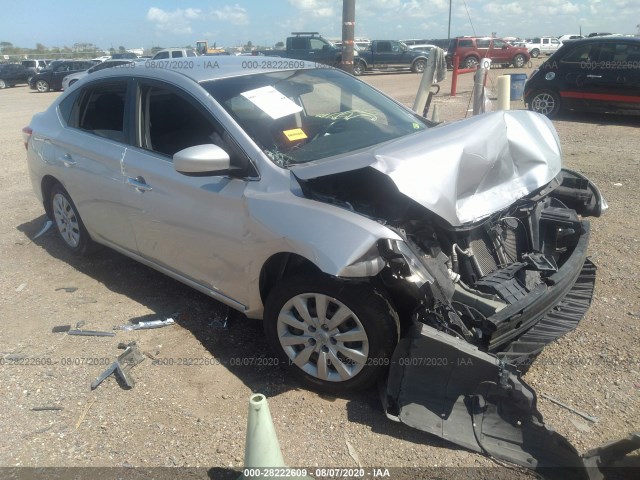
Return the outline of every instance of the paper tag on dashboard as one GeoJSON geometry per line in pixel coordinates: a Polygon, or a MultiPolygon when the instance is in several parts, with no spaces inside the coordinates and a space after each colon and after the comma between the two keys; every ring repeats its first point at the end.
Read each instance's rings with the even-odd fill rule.
{"type": "Polygon", "coordinates": [[[271,86],[267,86],[244,92],[241,95],[246,98],[267,114],[273,119],[277,119],[302,111],[302,107],[298,105],[271,86]]]}

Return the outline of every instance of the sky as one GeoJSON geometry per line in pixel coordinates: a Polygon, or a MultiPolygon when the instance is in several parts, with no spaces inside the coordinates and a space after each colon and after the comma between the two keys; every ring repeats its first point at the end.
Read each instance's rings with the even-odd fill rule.
{"type": "MultiPolygon", "coordinates": [[[[337,39],[341,37],[342,0],[113,0],[98,2],[83,0],[31,0],[24,2],[4,0],[0,3],[0,41],[9,41],[15,46],[35,48],[37,42],[49,47],[71,46],[75,43],[92,43],[103,49],[114,47],[141,48],[195,45],[196,40],[207,40],[220,46],[242,45],[248,43],[270,46],[285,39],[292,31],[319,31],[324,37],[337,39]]],[[[451,36],[466,35],[487,35],[495,32],[499,36],[525,37],[568,34],[598,32],[633,34],[640,33],[640,0],[452,0],[451,36]]],[[[356,0],[356,37],[375,39],[447,38],[449,0],[356,0]]]]}

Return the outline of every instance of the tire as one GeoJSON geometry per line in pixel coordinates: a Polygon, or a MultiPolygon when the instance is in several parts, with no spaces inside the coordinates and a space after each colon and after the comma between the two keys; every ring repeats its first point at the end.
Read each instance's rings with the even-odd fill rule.
{"type": "Polygon", "coordinates": [[[50,87],[48,82],[44,80],[37,80],[35,86],[36,86],[36,90],[41,93],[45,93],[49,91],[50,87]]]}
{"type": "Polygon", "coordinates": [[[512,63],[515,68],[521,68],[525,65],[526,61],[526,59],[523,54],[519,54],[514,57],[514,58],[512,63]]]}
{"type": "Polygon", "coordinates": [[[463,63],[463,67],[466,68],[473,68],[477,66],[478,66],[479,61],[476,57],[470,56],[465,59],[463,63]]]}
{"type": "Polygon", "coordinates": [[[325,275],[316,274],[305,277],[293,277],[280,282],[269,295],[265,306],[264,325],[267,340],[274,353],[305,386],[318,391],[341,394],[364,389],[373,385],[386,370],[399,338],[399,322],[397,314],[386,299],[367,284],[357,284],[340,281],[325,275]],[[319,304],[325,305],[324,314],[316,312],[319,304]],[[350,339],[339,340],[348,335],[350,339]]]}
{"type": "Polygon", "coordinates": [[[0,89],[3,89],[8,87],[9,85],[5,81],[4,79],[0,79],[0,89]]]}
{"type": "Polygon", "coordinates": [[[540,54],[540,53],[539,49],[533,49],[530,53],[531,57],[533,58],[537,58],[540,54]]]}
{"type": "Polygon", "coordinates": [[[426,61],[422,59],[417,59],[413,64],[411,68],[411,70],[415,73],[423,73],[426,67],[426,61]]]}
{"type": "Polygon", "coordinates": [[[536,91],[530,98],[528,104],[528,108],[533,111],[544,115],[549,118],[553,118],[557,116],[561,108],[561,101],[559,95],[555,92],[548,90],[542,90],[540,91],[536,91]]]}
{"type": "Polygon", "coordinates": [[[79,256],[86,255],[92,251],[94,247],[94,243],[90,237],[83,223],[75,205],[67,192],[59,183],[52,187],[50,194],[50,208],[57,231],[65,246],[72,253],[79,256]]]}
{"type": "Polygon", "coordinates": [[[365,73],[366,69],[366,65],[361,61],[355,61],[353,65],[353,73],[355,76],[359,76],[365,73]]]}

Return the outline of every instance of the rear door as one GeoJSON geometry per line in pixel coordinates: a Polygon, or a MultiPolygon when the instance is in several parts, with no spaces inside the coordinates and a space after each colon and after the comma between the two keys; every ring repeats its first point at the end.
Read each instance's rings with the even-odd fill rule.
{"type": "Polygon", "coordinates": [[[131,133],[128,118],[125,114],[128,105],[129,79],[111,79],[91,83],[67,96],[60,106],[60,115],[66,124],[60,135],[52,139],[53,157],[49,160],[60,167],[59,177],[76,205],[83,220],[92,237],[101,242],[110,244],[132,252],[136,251],[135,239],[129,220],[128,208],[123,202],[123,179],[121,162],[129,145],[131,133]]]}
{"type": "Polygon", "coordinates": [[[558,61],[558,76],[559,93],[563,105],[568,108],[573,109],[585,110],[590,108],[593,102],[597,103],[603,92],[597,81],[601,74],[597,70],[597,62],[599,54],[599,44],[595,42],[580,42],[567,51],[558,61]]]}

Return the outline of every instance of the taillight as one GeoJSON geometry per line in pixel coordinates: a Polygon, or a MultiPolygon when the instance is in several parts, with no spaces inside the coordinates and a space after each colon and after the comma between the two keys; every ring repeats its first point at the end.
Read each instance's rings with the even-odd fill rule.
{"type": "Polygon", "coordinates": [[[25,148],[26,149],[28,150],[28,143],[31,137],[32,133],[32,129],[28,126],[27,126],[22,129],[23,140],[25,148]]]}

